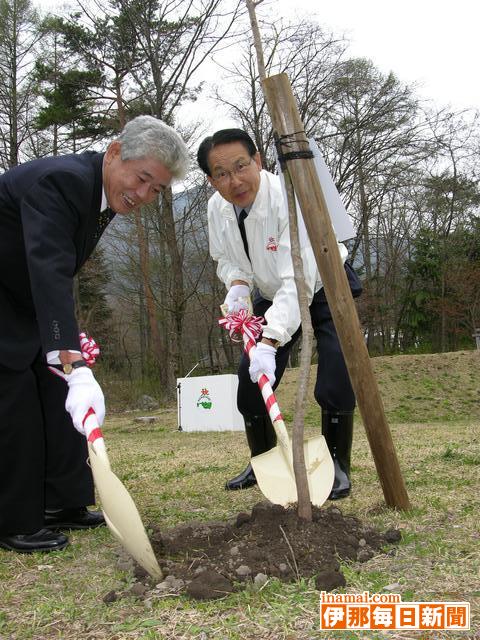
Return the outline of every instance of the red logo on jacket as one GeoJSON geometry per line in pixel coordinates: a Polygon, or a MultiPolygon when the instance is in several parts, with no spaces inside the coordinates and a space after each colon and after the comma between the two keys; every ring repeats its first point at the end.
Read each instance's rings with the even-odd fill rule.
{"type": "Polygon", "coordinates": [[[274,237],[269,237],[268,240],[268,242],[266,246],[266,250],[269,251],[277,251],[278,247],[278,244],[274,237]]]}

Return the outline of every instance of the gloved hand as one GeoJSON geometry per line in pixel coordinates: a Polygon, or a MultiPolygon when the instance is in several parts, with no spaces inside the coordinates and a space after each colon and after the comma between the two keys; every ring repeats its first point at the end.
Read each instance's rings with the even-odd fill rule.
{"type": "Polygon", "coordinates": [[[86,414],[91,407],[95,412],[99,425],[102,426],[105,415],[105,407],[104,396],[100,386],[94,377],[92,371],[87,367],[80,367],[74,370],[68,375],[53,368],[49,369],[57,375],[61,375],[67,383],[69,388],[66,400],[65,407],[72,417],[73,425],[81,434],[85,435],[83,423],[86,414]]]}
{"type": "Polygon", "coordinates": [[[249,372],[252,382],[257,382],[263,372],[267,376],[271,385],[275,384],[275,375],[276,363],[275,358],[276,352],[276,348],[265,343],[259,342],[257,344],[250,361],[249,372]]]}
{"type": "Polygon", "coordinates": [[[248,285],[233,285],[229,290],[223,304],[224,307],[228,308],[227,314],[235,313],[243,309],[248,309],[251,307],[250,298],[250,291],[248,285]]]}

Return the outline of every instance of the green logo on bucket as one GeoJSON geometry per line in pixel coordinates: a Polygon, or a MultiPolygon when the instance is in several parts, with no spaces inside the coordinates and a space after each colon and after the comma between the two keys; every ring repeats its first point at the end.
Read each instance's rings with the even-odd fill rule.
{"type": "Polygon", "coordinates": [[[205,409],[211,409],[212,405],[212,402],[209,396],[209,392],[208,389],[204,388],[201,390],[201,394],[197,402],[197,407],[201,406],[205,409]]]}

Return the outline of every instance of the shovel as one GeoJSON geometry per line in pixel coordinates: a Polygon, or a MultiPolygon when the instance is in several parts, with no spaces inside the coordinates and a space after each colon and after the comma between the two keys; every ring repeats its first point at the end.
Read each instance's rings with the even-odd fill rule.
{"type": "MultiPolygon", "coordinates": [[[[296,482],[293,466],[293,453],[289,437],[276,399],[266,374],[261,374],[258,384],[277,437],[278,445],[267,452],[250,458],[260,490],[270,502],[284,506],[298,501],[296,482]]],[[[327,499],[334,483],[334,465],[324,437],[320,435],[304,441],[304,456],[311,504],[320,507],[327,499]]],[[[219,321],[230,333],[241,332],[246,353],[250,359],[256,347],[255,336],[248,324],[253,320],[258,329],[259,319],[248,315],[248,312],[242,311],[219,321]],[[227,321],[234,317],[234,326],[227,321]]]]}
{"type": "Polygon", "coordinates": [[[90,462],[96,487],[99,494],[106,523],[114,536],[134,559],[153,577],[161,580],[163,576],[152,548],[140,516],[133,500],[125,487],[119,479],[111,470],[102,432],[100,428],[94,410],[90,409],[87,413],[84,422],[84,426],[88,444],[90,462]]]}

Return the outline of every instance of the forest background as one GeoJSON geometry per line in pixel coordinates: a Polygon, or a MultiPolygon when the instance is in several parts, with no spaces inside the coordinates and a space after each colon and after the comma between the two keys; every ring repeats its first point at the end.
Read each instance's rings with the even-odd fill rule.
{"type": "MultiPolygon", "coordinates": [[[[105,148],[131,117],[148,112],[175,127],[186,140],[192,152],[192,169],[185,181],[131,217],[116,217],[75,283],[79,326],[95,337],[102,349],[98,377],[122,390],[126,403],[144,391],[164,402],[175,395],[176,379],[194,370],[192,375],[235,371],[238,352],[218,326],[219,306],[226,294],[208,252],[206,207],[211,191],[194,162],[197,146],[208,130],[198,105],[206,94],[254,138],[266,168],[274,171],[273,133],[257,77],[255,56],[243,0],[112,0],[108,3],[78,2],[72,8],[46,13],[29,0],[0,0],[0,172],[36,157],[105,148]]],[[[316,138],[357,232],[348,243],[350,258],[362,279],[364,292],[357,305],[370,354],[443,352],[475,348],[473,334],[480,323],[479,111],[472,109],[457,111],[437,106],[394,74],[381,71],[368,59],[351,57],[348,40],[322,28],[314,19],[281,18],[259,10],[268,74],[288,72],[308,136],[316,138]]]]}

